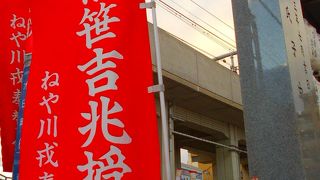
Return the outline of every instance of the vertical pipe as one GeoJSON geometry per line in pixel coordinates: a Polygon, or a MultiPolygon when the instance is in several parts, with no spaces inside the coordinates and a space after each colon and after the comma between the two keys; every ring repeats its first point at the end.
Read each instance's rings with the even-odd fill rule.
{"type": "MultiPolygon", "coordinates": [[[[170,157],[169,159],[169,149],[168,130],[168,126],[166,110],[164,92],[160,90],[159,94],[160,100],[162,127],[163,148],[164,150],[164,161],[165,165],[166,177],[167,180],[171,180],[170,157]]],[[[157,70],[158,78],[158,83],[159,85],[163,85],[162,69],[160,51],[159,37],[158,32],[157,25],[156,10],[154,5],[152,8],[152,13],[154,32],[155,47],[156,53],[157,70]]],[[[152,3],[155,3],[155,0],[151,0],[152,3]]]]}

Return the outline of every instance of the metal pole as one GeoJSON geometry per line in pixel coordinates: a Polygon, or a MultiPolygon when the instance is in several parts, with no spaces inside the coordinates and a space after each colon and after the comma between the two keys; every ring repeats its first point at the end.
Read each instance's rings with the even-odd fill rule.
{"type": "Polygon", "coordinates": [[[225,58],[232,56],[237,55],[237,51],[234,51],[232,52],[218,56],[212,59],[215,61],[218,61],[225,58]]]}
{"type": "MultiPolygon", "coordinates": [[[[162,124],[162,135],[163,141],[164,159],[166,174],[166,178],[167,180],[171,180],[170,157],[169,159],[169,149],[168,130],[168,126],[166,110],[165,101],[164,91],[159,91],[160,101],[161,116],[162,124]]],[[[163,84],[162,67],[161,63],[160,48],[158,31],[157,24],[156,11],[156,7],[154,6],[153,5],[152,10],[153,25],[154,31],[154,35],[155,45],[156,55],[157,69],[158,79],[158,83],[161,87],[163,84]]],[[[155,3],[155,0],[151,0],[152,3],[155,3]]]]}

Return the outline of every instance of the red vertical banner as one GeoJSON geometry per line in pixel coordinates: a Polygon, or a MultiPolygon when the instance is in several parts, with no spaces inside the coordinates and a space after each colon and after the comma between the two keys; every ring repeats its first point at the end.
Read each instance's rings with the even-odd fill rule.
{"type": "Polygon", "coordinates": [[[151,61],[146,16],[145,10],[139,9],[139,3],[143,0],[59,0],[53,1],[32,1],[33,36],[33,54],[27,93],[21,143],[20,179],[126,179],[130,180],[139,179],[160,179],[160,156],[155,109],[154,96],[147,92],[147,88],[153,84],[152,80],[151,61]]]}
{"type": "Polygon", "coordinates": [[[12,172],[14,154],[16,127],[17,123],[20,99],[22,78],[23,74],[23,68],[24,56],[27,52],[26,45],[32,33],[31,28],[31,23],[27,1],[17,0],[3,0],[0,5],[0,68],[1,66],[0,75],[0,80],[1,84],[0,93],[0,119],[1,133],[2,155],[3,165],[4,171],[12,172]]]}

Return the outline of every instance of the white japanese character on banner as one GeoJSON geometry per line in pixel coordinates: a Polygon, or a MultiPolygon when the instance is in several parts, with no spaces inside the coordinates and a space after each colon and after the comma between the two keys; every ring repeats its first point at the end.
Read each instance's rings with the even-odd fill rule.
{"type": "Polygon", "coordinates": [[[87,113],[83,113],[81,114],[84,119],[91,121],[88,125],[84,127],[78,128],[80,133],[83,135],[89,132],[89,135],[86,141],[82,146],[82,147],[86,147],[91,144],[92,141],[96,133],[97,123],[98,120],[100,116],[97,115],[97,111],[98,103],[90,100],[89,105],[91,109],[91,114],[87,113]]]}
{"type": "Polygon", "coordinates": [[[86,42],[86,47],[90,49],[92,48],[92,44],[97,42],[103,39],[116,37],[116,34],[110,31],[109,23],[118,22],[121,20],[117,17],[109,17],[108,14],[111,8],[113,8],[117,6],[116,4],[110,4],[107,8],[105,3],[100,3],[100,10],[101,11],[97,12],[96,11],[92,12],[87,8],[84,9],[84,15],[80,23],[81,24],[82,24],[84,28],[85,29],[76,33],[79,36],[84,36],[85,34],[86,42]],[[95,34],[94,38],[91,34],[95,34]]]}
{"type": "Polygon", "coordinates": [[[20,42],[18,41],[24,41],[29,37],[32,35],[31,27],[32,23],[30,18],[26,20],[26,19],[22,17],[17,17],[14,13],[13,15],[13,19],[12,17],[10,26],[14,29],[21,28],[19,29],[24,29],[27,31],[24,33],[17,31],[16,33],[12,33],[12,37],[9,39],[15,41],[17,47],[20,47],[20,42]]]}
{"type": "Polygon", "coordinates": [[[51,76],[50,73],[47,71],[45,71],[45,76],[42,80],[43,84],[42,82],[41,88],[45,90],[49,89],[48,88],[48,86],[50,87],[59,86],[59,74],[57,73],[51,73],[51,76]],[[52,79],[51,80],[51,81],[48,80],[52,79]]]}
{"type": "Polygon", "coordinates": [[[19,105],[21,95],[21,91],[19,89],[15,89],[17,90],[13,93],[12,102],[14,104],[15,104],[19,105]]]}
{"type": "Polygon", "coordinates": [[[18,118],[18,111],[16,109],[12,114],[12,120],[16,121],[18,118]]]}
{"type": "Polygon", "coordinates": [[[43,135],[43,133],[45,129],[45,125],[47,122],[46,131],[48,136],[53,135],[53,137],[57,137],[57,118],[58,118],[57,116],[53,116],[53,122],[52,119],[48,118],[47,118],[46,122],[45,120],[40,120],[40,129],[37,139],[41,138],[43,135]],[[53,132],[53,134],[51,134],[51,133],[51,128],[53,132]]]}
{"type": "Polygon", "coordinates": [[[48,143],[44,143],[45,145],[45,149],[37,151],[38,155],[39,156],[35,158],[39,161],[39,167],[42,167],[43,165],[50,164],[54,167],[58,167],[58,161],[54,161],[53,159],[54,151],[53,149],[59,145],[57,143],[53,143],[53,145],[49,145],[48,143]],[[43,163],[44,159],[46,159],[45,163],[44,161],[43,163]]]}
{"type": "Polygon", "coordinates": [[[133,171],[131,169],[127,164],[123,163],[126,158],[123,154],[122,156],[121,150],[114,146],[110,146],[110,151],[98,159],[102,161],[95,161],[93,159],[93,153],[85,151],[86,152],[84,152],[86,156],[88,161],[86,165],[81,165],[77,166],[77,169],[81,172],[87,172],[87,176],[83,179],[88,180],[94,180],[109,179],[113,178],[115,180],[121,180],[125,173],[129,173],[133,171]],[[103,160],[106,161],[106,165],[103,161],[103,160]]]}
{"type": "MultiPolygon", "coordinates": [[[[89,0],[82,0],[83,4],[86,5],[87,5],[88,1],[89,0]]],[[[98,0],[93,0],[94,2],[98,2],[98,0]]]]}
{"type": "MultiPolygon", "coordinates": [[[[123,59],[123,56],[118,52],[114,50],[110,52],[106,53],[103,54],[103,50],[102,48],[93,49],[96,54],[96,57],[90,60],[90,61],[83,65],[78,65],[78,69],[83,72],[84,72],[85,70],[88,75],[92,75],[104,69],[109,68],[115,68],[117,64],[109,60],[104,61],[106,62],[102,62],[106,59],[114,58],[117,59],[123,59]],[[95,66],[90,69],[89,71],[89,68],[94,65],[95,66]]],[[[95,94],[108,90],[117,90],[117,87],[116,82],[119,77],[115,72],[108,70],[105,71],[99,75],[94,77],[94,78],[86,80],[87,85],[88,83],[89,91],[89,95],[91,96],[95,96],[95,94]],[[106,84],[102,86],[97,87],[96,88],[95,83],[101,80],[106,78],[106,84]]]]}
{"type": "Polygon", "coordinates": [[[11,25],[10,25],[13,29],[20,28],[26,28],[26,22],[24,18],[22,17],[18,17],[14,14],[13,13],[13,18],[9,21],[11,21],[11,25]]]}
{"type": "Polygon", "coordinates": [[[46,172],[44,172],[44,175],[39,177],[39,180],[54,180],[54,175],[52,174],[50,174],[46,172]]]}
{"type": "Polygon", "coordinates": [[[56,104],[57,103],[59,99],[59,95],[54,95],[53,93],[49,93],[49,97],[47,99],[44,95],[42,98],[43,101],[40,103],[39,102],[40,106],[44,106],[45,105],[47,109],[47,113],[50,114],[52,113],[51,109],[51,105],[50,107],[49,102],[56,104]]]}
{"type": "Polygon", "coordinates": [[[17,63],[20,63],[22,58],[23,61],[24,59],[24,57],[26,53],[25,50],[11,50],[11,59],[10,64],[13,64],[15,61],[15,59],[17,63]]]}
{"type": "Polygon", "coordinates": [[[16,72],[11,73],[11,77],[10,79],[12,80],[12,84],[15,85],[19,83],[22,83],[23,71],[22,71],[18,68],[16,68],[16,72]]]}
{"type": "MultiPolygon", "coordinates": [[[[121,106],[118,102],[115,102],[113,106],[111,108],[110,105],[110,99],[106,97],[100,97],[101,103],[102,103],[101,124],[101,129],[103,133],[105,139],[110,142],[118,144],[128,144],[132,142],[132,139],[125,130],[123,130],[123,132],[121,136],[115,136],[111,135],[109,131],[109,127],[112,126],[119,128],[124,129],[124,127],[124,123],[120,120],[116,118],[113,118],[109,119],[109,115],[112,115],[120,112],[123,110],[121,106]]],[[[91,122],[87,125],[83,127],[79,128],[79,132],[83,135],[88,133],[89,131],[89,135],[86,141],[82,146],[82,147],[86,147],[90,145],[96,133],[97,125],[100,115],[97,114],[97,111],[98,103],[94,101],[90,101],[89,104],[91,109],[91,113],[83,113],[81,114],[83,118],[90,121],[91,122]]]]}
{"type": "Polygon", "coordinates": [[[27,39],[27,35],[24,34],[18,31],[15,35],[15,33],[12,33],[12,38],[11,36],[10,40],[15,41],[17,47],[20,48],[21,46],[20,47],[20,42],[18,41],[25,41],[27,39]]]}

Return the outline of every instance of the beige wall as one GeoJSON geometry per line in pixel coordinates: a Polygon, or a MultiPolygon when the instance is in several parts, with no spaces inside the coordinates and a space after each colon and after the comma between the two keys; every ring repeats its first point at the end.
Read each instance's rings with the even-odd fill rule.
{"type": "MultiPolygon", "coordinates": [[[[214,98],[241,109],[242,105],[240,86],[239,76],[235,73],[226,68],[175,38],[168,33],[160,29],[159,30],[159,35],[162,65],[163,70],[188,82],[184,85],[189,85],[190,87],[195,88],[203,89],[203,92],[210,96],[214,98]]],[[[153,27],[149,24],[150,34],[151,47],[153,63],[155,66],[155,55],[153,35],[153,27]]]]}

